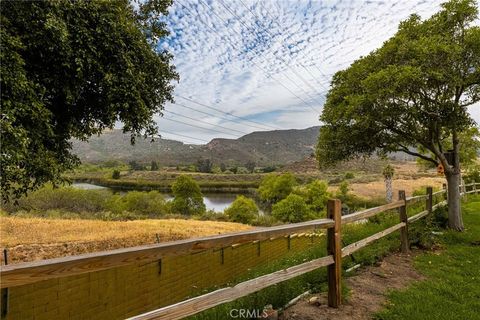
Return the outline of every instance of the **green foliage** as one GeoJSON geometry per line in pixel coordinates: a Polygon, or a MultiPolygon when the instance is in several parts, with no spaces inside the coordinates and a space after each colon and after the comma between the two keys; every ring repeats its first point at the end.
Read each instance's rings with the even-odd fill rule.
{"type": "MultiPolygon", "coordinates": [[[[401,23],[398,32],[381,47],[368,55],[355,61],[348,69],[338,72],[333,76],[332,87],[328,94],[321,118],[324,124],[321,128],[317,149],[317,157],[321,165],[328,165],[340,161],[377,152],[401,151],[424,158],[433,163],[446,162],[442,152],[442,143],[451,138],[453,149],[459,148],[458,135],[470,129],[474,124],[466,107],[480,101],[480,27],[471,25],[478,16],[478,11],[474,0],[452,0],[442,5],[442,10],[423,22],[418,15],[413,15],[401,23]],[[419,149],[424,148],[435,155],[434,157],[412,151],[411,147],[419,149]]],[[[446,171],[460,169],[447,167],[446,171]]]]}
{"type": "Polygon", "coordinates": [[[261,200],[269,204],[273,204],[287,197],[292,191],[294,187],[297,183],[295,177],[290,173],[285,173],[280,175],[274,174],[270,174],[265,177],[260,184],[258,191],[261,200]]]}
{"type": "Polygon", "coordinates": [[[474,166],[470,166],[467,170],[465,174],[463,176],[465,183],[467,184],[475,182],[478,183],[480,182],[480,165],[476,165],[474,166]]]}
{"type": "Polygon", "coordinates": [[[175,181],[172,186],[172,190],[174,198],[171,202],[171,207],[173,212],[185,215],[199,214],[204,213],[206,209],[205,205],[203,201],[203,197],[199,186],[197,182],[190,177],[186,175],[180,175],[175,181]]]}
{"type": "Polygon", "coordinates": [[[152,218],[160,217],[169,213],[167,204],[162,195],[156,191],[145,192],[135,191],[130,191],[123,195],[113,194],[109,191],[105,190],[86,190],[69,187],[52,188],[51,186],[46,186],[19,199],[17,205],[12,204],[8,204],[4,207],[8,212],[17,214],[20,213],[31,212],[33,216],[44,216],[54,218],[75,218],[115,220],[131,219],[152,218]]]}
{"type": "Polygon", "coordinates": [[[197,162],[197,168],[199,172],[206,173],[211,173],[213,164],[210,159],[199,159],[197,162]]]}
{"type": "Polygon", "coordinates": [[[344,181],[340,184],[339,189],[339,195],[340,199],[346,199],[348,195],[349,190],[349,186],[348,182],[344,181]]]}
{"type": "Polygon", "coordinates": [[[385,179],[392,179],[395,171],[393,167],[389,164],[385,166],[382,172],[383,175],[385,179]]]}
{"type": "Polygon", "coordinates": [[[251,224],[258,216],[259,210],[254,200],[246,197],[242,195],[239,195],[230,206],[226,209],[224,213],[229,217],[231,221],[247,224],[251,224]]]}
{"type": "Polygon", "coordinates": [[[159,170],[159,166],[157,162],[156,161],[152,161],[151,163],[150,170],[153,171],[157,171],[159,170]]]}
{"type": "Polygon", "coordinates": [[[114,170],[112,174],[112,179],[120,179],[120,171],[118,170],[114,170]]]}
{"type": "Polygon", "coordinates": [[[78,160],[70,151],[72,137],[83,140],[121,122],[125,132],[132,132],[132,142],[136,135],[156,135],[157,129],[153,116],[163,109],[165,102],[172,101],[173,85],[171,81],[179,78],[170,62],[172,57],[169,53],[157,49],[158,40],[167,34],[165,25],[157,16],[168,13],[169,1],[147,1],[140,4],[140,11],[136,11],[129,1],[59,1],[47,0],[31,2],[6,1],[2,4],[0,37],[2,45],[0,70],[2,111],[1,132],[2,139],[1,176],[0,181],[3,201],[14,199],[50,181],[57,183],[62,182],[62,173],[78,164],[78,160]]]}
{"type": "Polygon", "coordinates": [[[398,319],[437,319],[441,320],[460,319],[479,319],[480,302],[479,304],[480,288],[478,281],[480,274],[480,249],[478,239],[480,239],[480,221],[478,213],[480,209],[480,198],[476,195],[463,205],[464,218],[467,226],[465,232],[445,231],[437,238],[442,249],[431,252],[425,252],[415,257],[415,268],[427,278],[422,281],[415,282],[405,290],[397,290],[389,293],[387,307],[375,315],[375,319],[389,320],[398,319]]]}
{"type": "Polygon", "coordinates": [[[315,216],[307,204],[304,198],[298,195],[294,194],[290,194],[284,199],[273,205],[272,210],[272,216],[279,220],[284,222],[288,222],[292,223],[306,221],[315,218],[315,216]]]}
{"type": "Polygon", "coordinates": [[[267,166],[261,169],[263,173],[269,173],[274,172],[277,168],[274,166],[267,166]]]}
{"type": "Polygon", "coordinates": [[[249,161],[245,164],[245,168],[249,171],[247,172],[253,173],[255,171],[256,163],[252,161],[249,161]]]}
{"type": "Polygon", "coordinates": [[[130,161],[129,164],[130,170],[135,171],[140,171],[145,170],[145,166],[134,160],[132,161],[130,161]]]}
{"type": "Polygon", "coordinates": [[[355,176],[353,172],[346,172],[345,175],[345,179],[353,179],[355,176]]]}
{"type": "Polygon", "coordinates": [[[327,200],[332,196],[328,191],[328,185],[326,181],[315,180],[304,186],[298,187],[294,189],[293,193],[302,197],[305,201],[311,211],[314,212],[317,217],[323,216],[326,208],[327,200]]]}
{"type": "Polygon", "coordinates": [[[221,162],[220,167],[221,172],[225,172],[227,169],[226,165],[224,164],[226,163],[222,163],[221,162]]]}

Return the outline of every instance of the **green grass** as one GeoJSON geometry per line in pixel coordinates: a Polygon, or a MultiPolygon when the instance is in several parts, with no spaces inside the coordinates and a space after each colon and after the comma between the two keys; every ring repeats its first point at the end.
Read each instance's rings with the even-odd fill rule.
{"type": "Polygon", "coordinates": [[[387,320],[392,319],[407,319],[412,320],[419,319],[471,319],[480,319],[480,196],[471,196],[463,206],[463,214],[466,230],[462,233],[447,230],[440,239],[440,250],[418,256],[415,261],[415,267],[428,279],[414,284],[404,291],[394,291],[389,294],[389,302],[387,308],[376,315],[377,319],[387,320]]]}

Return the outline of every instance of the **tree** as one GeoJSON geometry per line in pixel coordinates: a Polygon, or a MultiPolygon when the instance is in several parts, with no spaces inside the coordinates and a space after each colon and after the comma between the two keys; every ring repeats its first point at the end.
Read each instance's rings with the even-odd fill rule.
{"type": "Polygon", "coordinates": [[[384,167],[382,174],[383,174],[386,187],[386,200],[388,203],[392,202],[393,198],[393,191],[392,180],[394,173],[394,168],[389,164],[384,167]]]}
{"type": "Polygon", "coordinates": [[[281,175],[273,174],[267,175],[261,182],[258,191],[261,200],[269,204],[273,204],[287,197],[291,193],[293,189],[296,184],[296,180],[294,176],[290,173],[285,173],[281,175]]]}
{"type": "Polygon", "coordinates": [[[222,163],[221,162],[220,167],[221,172],[225,172],[227,169],[226,165],[224,164],[226,163],[222,163]]]}
{"type": "Polygon", "coordinates": [[[255,169],[256,165],[255,162],[251,161],[249,161],[245,164],[245,168],[251,173],[253,173],[255,169]]]}
{"type": "Polygon", "coordinates": [[[310,220],[314,218],[314,216],[304,199],[300,196],[295,194],[290,194],[284,199],[273,205],[272,210],[272,216],[279,220],[286,222],[294,223],[299,222],[310,220]]]}
{"type": "Polygon", "coordinates": [[[156,161],[152,161],[151,164],[150,169],[151,171],[155,171],[159,170],[159,166],[157,162],[156,161]]]}
{"type": "Polygon", "coordinates": [[[335,73],[321,118],[322,126],[317,147],[317,157],[321,166],[364,155],[370,155],[378,151],[385,152],[401,151],[428,161],[435,165],[443,164],[448,187],[449,227],[458,230],[464,230],[460,207],[459,179],[460,173],[459,157],[461,146],[459,136],[475,125],[466,108],[480,100],[480,27],[470,25],[479,16],[474,0],[453,0],[442,5],[442,10],[423,22],[418,15],[414,15],[400,24],[398,32],[380,48],[355,62],[348,69],[335,73]],[[448,138],[451,142],[453,161],[448,163],[443,143],[448,138]],[[420,152],[421,147],[429,151],[433,156],[420,152]]]}
{"type": "Polygon", "coordinates": [[[118,170],[113,170],[112,177],[112,179],[120,179],[120,171],[118,170]]]}
{"type": "Polygon", "coordinates": [[[232,221],[247,224],[251,224],[258,216],[259,210],[254,200],[246,197],[240,194],[229,207],[225,209],[225,213],[232,221]]]}
{"type": "Polygon", "coordinates": [[[318,215],[325,209],[327,201],[330,197],[330,193],[328,191],[328,186],[327,182],[319,180],[315,180],[304,186],[297,188],[292,192],[303,197],[310,210],[318,215]]]}
{"type": "Polygon", "coordinates": [[[145,169],[144,165],[141,164],[134,160],[130,161],[129,160],[129,164],[130,170],[135,171],[141,171],[145,169]]]}
{"type": "Polygon", "coordinates": [[[197,182],[190,177],[186,175],[180,175],[175,181],[172,186],[172,190],[174,197],[171,203],[172,207],[172,211],[178,213],[186,215],[199,214],[203,213],[207,210],[203,201],[203,197],[199,186],[197,182]]]}
{"type": "Polygon", "coordinates": [[[0,132],[2,137],[1,176],[0,180],[3,201],[10,201],[50,181],[56,183],[63,181],[62,173],[78,164],[78,158],[71,153],[71,138],[86,140],[93,134],[100,134],[104,129],[113,128],[118,121],[122,122],[124,132],[131,132],[132,143],[138,135],[152,136],[158,131],[153,116],[161,111],[165,102],[172,101],[173,81],[179,78],[171,64],[172,55],[164,51],[158,51],[158,40],[167,34],[165,24],[155,18],[166,14],[171,1],[159,1],[151,0],[139,3],[137,11],[127,0],[109,2],[95,0],[89,1],[46,0],[31,2],[14,1],[2,3],[1,18],[1,88],[2,114],[0,132]]]}
{"type": "Polygon", "coordinates": [[[199,172],[206,173],[211,173],[213,164],[210,159],[199,159],[197,162],[197,167],[199,172]]]}

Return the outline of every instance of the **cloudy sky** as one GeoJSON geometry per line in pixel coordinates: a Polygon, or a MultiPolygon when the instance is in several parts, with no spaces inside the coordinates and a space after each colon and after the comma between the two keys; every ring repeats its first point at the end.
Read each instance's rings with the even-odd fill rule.
{"type": "MultiPolygon", "coordinates": [[[[167,104],[163,118],[157,117],[162,137],[192,143],[204,143],[215,137],[236,138],[252,131],[309,127],[319,124],[319,117],[332,74],[349,66],[351,62],[377,48],[396,32],[399,22],[405,19],[412,13],[417,13],[423,18],[427,18],[439,10],[443,0],[325,0],[319,1],[271,0],[175,0],[167,20],[170,36],[160,45],[172,53],[181,79],[175,90],[176,105],[167,104]]],[[[473,115],[479,122],[480,113],[477,109],[473,115]]]]}

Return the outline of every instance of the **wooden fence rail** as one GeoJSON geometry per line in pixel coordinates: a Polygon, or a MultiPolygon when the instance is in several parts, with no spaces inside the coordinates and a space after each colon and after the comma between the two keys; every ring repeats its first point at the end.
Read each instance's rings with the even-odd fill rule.
{"type": "MultiPolygon", "coordinates": [[[[5,288],[29,284],[49,279],[57,278],[103,270],[135,263],[155,261],[163,257],[198,252],[210,249],[222,248],[233,245],[264,240],[296,233],[327,229],[327,256],[310,261],[225,288],[130,318],[131,319],[180,319],[233,300],[322,267],[327,266],[328,286],[328,305],[337,308],[341,303],[341,268],[342,258],[347,256],[375,241],[399,230],[401,231],[401,247],[403,252],[408,251],[408,224],[423,218],[440,206],[445,204],[446,200],[433,205],[433,197],[447,193],[445,189],[434,193],[428,187],[425,195],[406,198],[402,190],[399,194],[399,200],[388,204],[347,215],[341,217],[341,202],[337,200],[329,200],[327,206],[327,219],[321,219],[305,222],[258,229],[241,232],[141,246],[33,262],[0,266],[1,288],[5,288]],[[399,223],[382,231],[341,248],[341,225],[362,220],[396,208],[399,215],[399,223]],[[425,200],[426,210],[407,218],[407,206],[425,200]]],[[[464,194],[477,193],[477,183],[463,186],[464,194]]]]}

